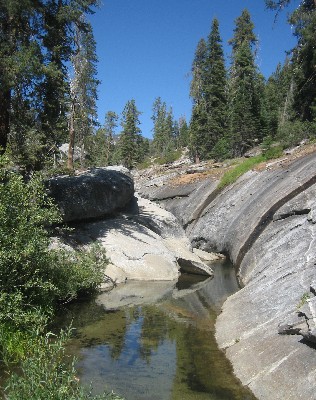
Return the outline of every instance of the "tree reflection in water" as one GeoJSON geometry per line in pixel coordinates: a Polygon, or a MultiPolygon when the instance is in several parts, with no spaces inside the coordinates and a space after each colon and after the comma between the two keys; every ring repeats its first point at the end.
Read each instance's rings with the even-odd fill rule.
{"type": "Polygon", "coordinates": [[[230,294],[238,289],[236,282],[230,282],[234,277],[233,268],[221,265],[220,273],[215,273],[215,280],[210,280],[197,291],[185,289],[181,292],[176,289],[172,296],[154,304],[146,304],[109,311],[95,304],[83,306],[73,313],[74,319],[73,325],[78,329],[69,347],[69,351],[81,356],[79,364],[82,383],[89,385],[92,380],[95,394],[101,392],[107,386],[130,400],[149,400],[224,399],[235,400],[254,399],[253,395],[239,383],[233,374],[231,366],[222,351],[218,349],[214,335],[214,326],[220,303],[230,294]],[[220,281],[222,288],[217,287],[220,281]]]}

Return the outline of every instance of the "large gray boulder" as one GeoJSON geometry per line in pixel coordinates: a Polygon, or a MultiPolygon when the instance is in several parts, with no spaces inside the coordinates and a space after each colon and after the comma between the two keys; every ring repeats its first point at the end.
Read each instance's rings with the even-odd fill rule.
{"type": "Polygon", "coordinates": [[[75,231],[71,233],[71,239],[69,243],[88,246],[97,241],[105,248],[110,264],[106,270],[106,274],[114,281],[118,283],[131,280],[148,281],[162,281],[166,280],[173,281],[178,279],[180,272],[184,272],[201,275],[212,276],[213,272],[211,267],[204,263],[192,250],[190,243],[177,219],[169,212],[148,200],[137,197],[137,206],[130,211],[122,213],[114,218],[109,218],[76,225],[75,231]]]}
{"type": "Polygon", "coordinates": [[[85,172],[77,176],[60,176],[50,179],[47,183],[50,195],[56,202],[61,211],[64,222],[70,222],[97,219],[110,215],[123,208],[130,202],[134,194],[134,185],[133,180],[130,175],[119,170],[103,168],[97,168],[85,172]]]}

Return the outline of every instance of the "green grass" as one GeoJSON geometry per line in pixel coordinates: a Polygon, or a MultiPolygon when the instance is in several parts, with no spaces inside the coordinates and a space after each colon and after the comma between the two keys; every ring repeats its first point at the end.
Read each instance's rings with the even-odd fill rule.
{"type": "Polygon", "coordinates": [[[217,189],[221,189],[237,181],[238,178],[250,170],[256,165],[264,161],[265,161],[265,157],[263,155],[259,155],[251,158],[245,159],[242,163],[238,165],[234,168],[226,172],[221,179],[217,189]]]}
{"type": "Polygon", "coordinates": [[[250,170],[255,166],[263,162],[280,157],[282,154],[282,150],[281,146],[274,146],[276,147],[271,147],[265,151],[262,155],[259,155],[254,157],[248,158],[243,161],[234,168],[226,172],[223,176],[218,186],[218,189],[221,189],[237,181],[237,179],[250,170]]]}

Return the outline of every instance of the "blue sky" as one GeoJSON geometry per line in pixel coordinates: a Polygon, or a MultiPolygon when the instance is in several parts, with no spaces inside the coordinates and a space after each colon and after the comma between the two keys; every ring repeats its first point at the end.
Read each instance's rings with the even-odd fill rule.
{"type": "Polygon", "coordinates": [[[191,66],[198,41],[202,38],[207,38],[210,31],[212,19],[215,17],[219,20],[220,30],[225,55],[228,59],[231,49],[227,42],[233,36],[234,22],[245,7],[249,10],[255,27],[255,33],[259,40],[259,51],[257,61],[260,70],[266,78],[275,70],[277,64],[284,61],[285,51],[291,49],[296,41],[286,20],[288,12],[300,3],[296,0],[292,0],[292,7],[280,13],[275,23],[275,13],[265,9],[264,0],[103,0],[103,4],[90,19],[92,23],[97,44],[98,64],[98,77],[100,81],[98,107],[99,122],[103,125],[105,113],[110,110],[120,114],[128,100],[135,99],[138,110],[142,112],[140,117],[142,134],[146,137],[152,137],[152,106],[156,97],[160,96],[167,106],[172,106],[175,118],[185,116],[188,122],[191,114],[192,102],[189,96],[190,77],[191,66]]]}

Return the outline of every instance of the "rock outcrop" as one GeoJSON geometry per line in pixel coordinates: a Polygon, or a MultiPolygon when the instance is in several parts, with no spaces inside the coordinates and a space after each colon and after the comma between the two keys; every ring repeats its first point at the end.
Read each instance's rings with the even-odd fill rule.
{"type": "Polygon", "coordinates": [[[117,170],[109,168],[96,168],[76,176],[59,176],[51,179],[46,183],[51,196],[56,202],[60,209],[65,222],[84,221],[102,218],[111,214],[123,208],[130,202],[134,195],[134,182],[127,170],[117,170]]]}
{"type": "Polygon", "coordinates": [[[137,207],[128,212],[122,213],[114,218],[109,218],[76,226],[74,238],[77,243],[85,245],[98,240],[104,247],[111,262],[105,273],[118,283],[127,280],[176,280],[181,272],[212,276],[212,269],[201,260],[192,250],[190,243],[177,219],[170,213],[148,200],[137,198],[137,207]]]}
{"type": "MultiPolygon", "coordinates": [[[[73,231],[65,242],[69,246],[88,246],[97,240],[105,249],[111,264],[107,267],[106,274],[117,283],[129,280],[168,280],[172,281],[178,279],[180,272],[210,276],[213,274],[212,269],[207,265],[194,253],[182,227],[174,215],[150,201],[134,195],[132,178],[119,170],[111,169],[97,169],[84,174],[78,177],[67,177],[52,179],[49,183],[50,191],[63,211],[64,220],[73,223],[73,231]],[[128,207],[123,208],[128,203],[128,207]]],[[[215,254],[211,257],[219,258],[215,254]]]]}
{"type": "Polygon", "coordinates": [[[177,215],[184,226],[193,246],[203,250],[220,252],[228,255],[236,266],[240,282],[244,287],[224,302],[223,311],[216,322],[216,336],[219,346],[224,349],[242,383],[249,386],[258,399],[288,400],[301,398],[316,399],[316,386],[314,328],[311,308],[297,315],[297,310],[316,277],[316,153],[311,153],[292,162],[277,163],[261,172],[251,171],[242,176],[236,183],[219,191],[212,180],[195,183],[192,191],[184,196],[177,196],[176,191],[184,193],[186,189],[171,187],[168,194],[168,187],[155,188],[154,197],[177,215]]]}

